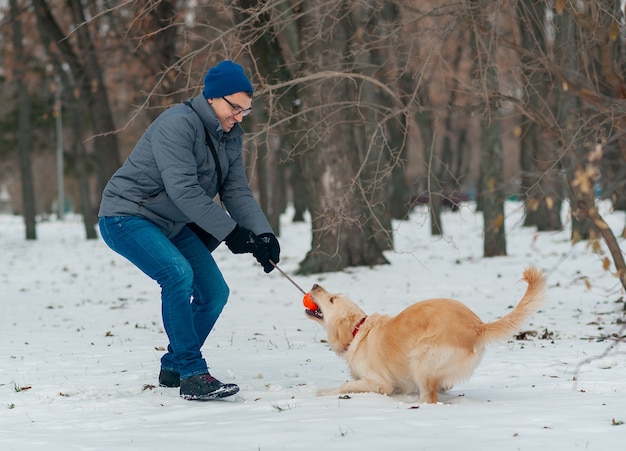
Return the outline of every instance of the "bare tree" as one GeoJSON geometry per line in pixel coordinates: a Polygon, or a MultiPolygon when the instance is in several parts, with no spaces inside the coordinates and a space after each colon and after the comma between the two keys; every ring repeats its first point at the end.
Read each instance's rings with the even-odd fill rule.
{"type": "MultiPolygon", "coordinates": [[[[383,252],[392,247],[391,218],[405,218],[411,186],[428,177],[432,234],[444,231],[438,201],[465,182],[473,183],[477,175],[469,172],[468,162],[483,171],[478,196],[485,220],[485,255],[505,255],[504,208],[507,187],[502,173],[508,145],[521,146],[522,188],[528,215],[526,223],[547,230],[559,227],[564,172],[568,175],[574,205],[580,200],[571,184],[577,169],[595,143],[601,141],[604,152],[599,180],[608,196],[618,201],[624,157],[623,18],[617,0],[578,2],[528,0],[441,2],[434,0],[380,2],[257,0],[198,2],[192,7],[180,0],[117,3],[70,0],[55,2],[35,0],[33,5],[49,43],[44,45],[59,59],[54,65],[70,64],[67,86],[75,85],[84,123],[84,136],[72,143],[72,154],[77,164],[88,149],[101,153],[101,141],[113,127],[91,126],[98,105],[102,106],[103,85],[111,90],[110,114],[126,122],[118,136],[133,142],[156,112],[200,87],[205,68],[226,57],[246,65],[256,87],[254,120],[247,122],[246,162],[256,194],[276,229],[290,195],[299,219],[307,209],[312,217],[311,249],[301,265],[302,272],[334,271],[349,266],[385,263],[383,252]],[[522,119],[514,141],[501,129],[515,104],[522,119]],[[119,67],[103,72],[100,80],[87,62],[106,59],[119,61],[119,67]],[[403,169],[408,161],[417,179],[409,180],[403,169]],[[482,150],[481,165],[474,163],[477,148],[482,150]]],[[[574,239],[585,238],[584,230],[575,222],[574,239]]],[[[589,226],[589,219],[579,214],[580,224],[589,226]]],[[[119,166],[111,158],[109,169],[119,166]]]]}
{"type": "MultiPolygon", "coordinates": [[[[438,109],[435,119],[429,116],[420,115],[420,128],[424,141],[425,158],[427,167],[427,191],[430,208],[431,228],[431,235],[443,235],[442,210],[446,202],[454,207],[454,194],[458,188],[458,181],[461,176],[460,171],[463,155],[463,138],[464,130],[454,130],[453,125],[453,118],[457,111],[457,100],[461,75],[460,64],[466,50],[463,37],[467,35],[467,30],[463,27],[454,31],[448,40],[448,47],[452,57],[444,56],[449,62],[451,71],[454,75],[448,82],[449,89],[445,106],[438,109]],[[459,141],[456,156],[453,150],[453,141],[459,141]],[[453,139],[451,135],[459,133],[458,139],[453,139]],[[436,153],[436,147],[440,141],[440,151],[436,153]],[[455,160],[458,165],[454,170],[455,160]]],[[[421,91],[426,91],[424,86],[421,91]]]]}
{"type": "MultiPolygon", "coordinates": [[[[96,239],[97,235],[95,227],[96,220],[91,195],[89,161],[84,141],[85,137],[84,117],[83,113],[84,108],[74,87],[75,83],[71,73],[65,70],[59,54],[55,52],[50,52],[49,57],[55,70],[55,88],[60,94],[58,104],[55,104],[55,115],[70,117],[69,125],[71,140],[70,146],[71,150],[70,154],[73,158],[71,166],[75,169],[74,173],[77,179],[79,203],[79,210],[83,217],[86,239],[96,239]]],[[[42,34],[41,39],[44,48],[51,48],[53,44],[48,41],[48,35],[42,34]]],[[[62,148],[64,161],[66,154],[62,148]]],[[[60,133],[66,133],[62,129],[60,133]]]]}
{"type": "Polygon", "coordinates": [[[155,89],[150,95],[149,104],[145,111],[149,119],[154,120],[164,108],[174,103],[182,101],[185,94],[188,81],[178,66],[180,55],[179,39],[185,36],[181,30],[185,29],[181,0],[162,0],[155,2],[132,2],[129,9],[132,21],[123,20],[122,10],[115,10],[116,14],[108,14],[109,21],[116,26],[112,27],[121,48],[125,49],[132,56],[134,64],[128,66],[135,77],[128,80],[138,93],[146,91],[146,80],[158,78],[160,81],[154,85],[155,89]]]}
{"type": "MultiPolygon", "coordinates": [[[[613,260],[616,270],[616,275],[622,286],[626,291],[626,265],[623,254],[615,237],[609,226],[600,214],[592,196],[579,196],[579,200],[577,204],[573,206],[574,214],[578,217],[583,217],[589,220],[597,235],[602,237],[606,243],[613,260]],[[591,199],[590,203],[587,202],[591,199]]],[[[603,149],[601,145],[597,145],[595,149],[587,155],[586,161],[578,168],[572,181],[573,188],[576,192],[587,193],[593,193],[595,184],[600,174],[599,168],[603,153],[603,149]]],[[[609,267],[608,260],[605,260],[605,268],[609,267]]]]}
{"type": "Polygon", "coordinates": [[[560,175],[561,165],[556,144],[553,140],[546,139],[553,124],[550,119],[554,105],[550,103],[551,82],[541,60],[547,56],[548,38],[547,9],[545,1],[535,0],[519,0],[517,4],[517,16],[520,30],[522,49],[520,56],[522,96],[522,119],[519,129],[520,140],[521,194],[525,204],[525,226],[536,226],[539,231],[559,230],[562,228],[561,213],[565,190],[563,177],[560,175]]]}
{"type": "Polygon", "coordinates": [[[374,210],[377,206],[374,193],[368,191],[372,186],[362,184],[370,178],[373,162],[380,161],[379,149],[371,145],[372,136],[364,137],[359,108],[373,108],[365,99],[361,97],[362,79],[367,77],[352,78],[350,72],[352,55],[347,54],[354,31],[350,14],[358,11],[351,10],[352,3],[342,1],[328,9],[327,2],[313,0],[302,3],[301,13],[301,74],[310,80],[302,89],[307,146],[312,150],[303,155],[304,170],[303,175],[310,192],[309,205],[312,217],[312,247],[299,269],[303,274],[339,270],[348,266],[371,265],[386,263],[378,235],[386,230],[374,210]]]}
{"type": "Polygon", "coordinates": [[[386,140],[385,145],[388,149],[390,158],[391,172],[385,200],[387,207],[385,214],[394,219],[406,219],[411,208],[410,191],[405,171],[408,160],[408,128],[410,120],[409,108],[403,100],[400,91],[400,81],[397,75],[407,69],[400,66],[400,58],[389,58],[389,55],[394,55],[401,46],[404,39],[402,33],[393,33],[392,30],[399,30],[403,29],[401,7],[400,2],[384,2],[381,8],[379,22],[380,22],[379,33],[382,34],[377,52],[377,58],[385,69],[377,74],[386,85],[391,87],[398,95],[400,103],[392,110],[392,117],[385,121],[386,133],[386,140]]]}
{"type": "Polygon", "coordinates": [[[30,119],[31,109],[29,92],[23,81],[25,77],[26,59],[22,42],[23,36],[20,18],[21,12],[17,4],[17,0],[10,0],[10,9],[12,17],[13,43],[15,51],[16,66],[14,70],[19,112],[18,131],[18,152],[20,164],[20,169],[26,239],[31,240],[36,239],[35,201],[31,151],[32,145],[30,119]]]}
{"type": "Polygon", "coordinates": [[[482,0],[471,0],[468,5],[474,31],[472,39],[476,54],[476,60],[474,74],[480,89],[478,95],[483,107],[481,119],[481,196],[484,225],[484,242],[483,251],[485,257],[499,256],[506,255],[506,245],[504,215],[504,203],[505,197],[503,167],[503,147],[501,137],[500,118],[503,106],[499,102],[497,94],[500,92],[498,76],[496,68],[498,43],[495,35],[489,32],[493,27],[489,24],[488,15],[491,11],[487,2],[482,0]]]}
{"type": "MultiPolygon", "coordinates": [[[[291,144],[288,131],[293,122],[289,121],[276,127],[267,127],[252,140],[255,145],[257,157],[255,163],[260,204],[267,216],[275,232],[280,236],[280,216],[285,210],[288,202],[286,190],[288,183],[287,171],[290,165],[288,163],[291,144]]],[[[235,11],[235,15],[242,23],[240,38],[244,42],[249,42],[257,74],[263,74],[263,85],[286,83],[292,76],[287,67],[275,30],[270,11],[261,9],[261,3],[255,0],[239,0],[240,8],[235,11]]],[[[272,122],[271,116],[276,114],[280,117],[289,116],[296,99],[297,88],[287,84],[286,88],[261,90],[259,102],[269,107],[267,108],[254,108],[254,119],[260,124],[268,124],[272,122]]]]}
{"type": "MultiPolygon", "coordinates": [[[[297,159],[301,186],[308,195],[307,208],[311,213],[313,222],[312,249],[301,264],[301,272],[315,272],[339,270],[347,266],[369,265],[387,262],[381,251],[391,248],[390,215],[385,214],[385,182],[391,172],[392,160],[385,144],[385,122],[392,114],[376,92],[383,85],[368,67],[378,67],[376,50],[370,43],[370,39],[380,39],[380,30],[375,26],[379,13],[378,5],[365,5],[342,2],[327,9],[330,4],[324,1],[305,1],[295,8],[283,1],[270,5],[240,1],[242,20],[238,21],[245,34],[239,37],[253,49],[250,56],[261,77],[258,81],[262,88],[259,92],[268,108],[266,115],[268,122],[260,126],[268,128],[256,136],[271,137],[270,130],[283,130],[285,138],[277,148],[287,147],[288,158],[297,159]],[[280,124],[289,125],[286,131],[280,124]],[[261,19],[272,16],[272,21],[261,19]]],[[[387,89],[386,96],[393,92],[387,89]]]]}
{"type": "Polygon", "coordinates": [[[49,41],[54,44],[54,48],[46,50],[59,52],[60,59],[67,64],[79,89],[82,100],[82,105],[90,113],[86,116],[91,120],[95,155],[98,192],[101,192],[111,175],[117,170],[120,165],[118,141],[116,135],[112,133],[116,128],[113,121],[113,117],[108,98],[108,91],[103,79],[103,73],[94,42],[95,38],[92,31],[95,27],[95,22],[86,23],[86,17],[81,0],[67,0],[63,6],[68,9],[63,11],[70,14],[75,28],[70,36],[55,18],[49,4],[44,0],[33,0],[34,11],[36,15],[40,33],[46,34],[49,41]]]}

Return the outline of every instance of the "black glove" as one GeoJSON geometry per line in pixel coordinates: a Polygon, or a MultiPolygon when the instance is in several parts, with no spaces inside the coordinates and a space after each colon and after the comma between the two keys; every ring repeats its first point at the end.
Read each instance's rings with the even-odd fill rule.
{"type": "Polygon", "coordinates": [[[253,253],[257,246],[258,237],[253,232],[246,228],[237,225],[235,228],[225,239],[226,244],[232,253],[236,254],[253,253]]]}
{"type": "Polygon", "coordinates": [[[263,266],[265,273],[269,273],[274,269],[274,265],[270,261],[276,264],[280,261],[280,248],[279,243],[275,235],[271,233],[265,233],[258,236],[256,248],[253,253],[259,263],[263,266]]]}

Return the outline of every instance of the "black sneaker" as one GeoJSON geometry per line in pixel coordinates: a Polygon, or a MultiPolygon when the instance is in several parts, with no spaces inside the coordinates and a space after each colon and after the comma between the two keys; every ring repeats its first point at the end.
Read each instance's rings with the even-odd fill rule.
{"type": "Polygon", "coordinates": [[[158,380],[161,387],[180,387],[180,374],[179,372],[162,369],[160,371],[158,380]]]}
{"type": "Polygon", "coordinates": [[[209,400],[227,397],[235,394],[239,391],[239,387],[235,384],[223,384],[208,373],[202,374],[183,379],[180,384],[180,396],[187,400],[209,400]]]}

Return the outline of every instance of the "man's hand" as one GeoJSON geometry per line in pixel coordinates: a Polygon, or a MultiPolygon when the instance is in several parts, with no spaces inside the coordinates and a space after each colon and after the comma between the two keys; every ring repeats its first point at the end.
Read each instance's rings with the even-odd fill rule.
{"type": "Polygon", "coordinates": [[[250,230],[237,225],[233,231],[226,237],[225,242],[231,252],[235,254],[252,253],[254,252],[258,245],[258,237],[250,230]]]}
{"type": "Polygon", "coordinates": [[[280,259],[280,246],[276,236],[272,233],[265,233],[257,236],[257,241],[256,248],[253,253],[257,260],[263,267],[265,272],[268,273],[274,269],[274,265],[271,263],[277,264],[280,259]]]}

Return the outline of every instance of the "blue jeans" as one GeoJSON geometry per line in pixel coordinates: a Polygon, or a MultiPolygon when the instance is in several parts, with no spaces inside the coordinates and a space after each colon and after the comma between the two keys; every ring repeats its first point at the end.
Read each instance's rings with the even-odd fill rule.
{"type": "Polygon", "coordinates": [[[99,225],[102,238],[109,247],[127,259],[160,285],[163,324],[169,340],[168,351],[161,359],[161,367],[166,370],[179,372],[181,379],[208,372],[208,367],[201,353],[201,348],[223,309],[229,296],[229,289],[210,252],[190,229],[186,227],[174,238],[170,239],[153,223],[145,218],[129,216],[99,217],[99,225]]]}

